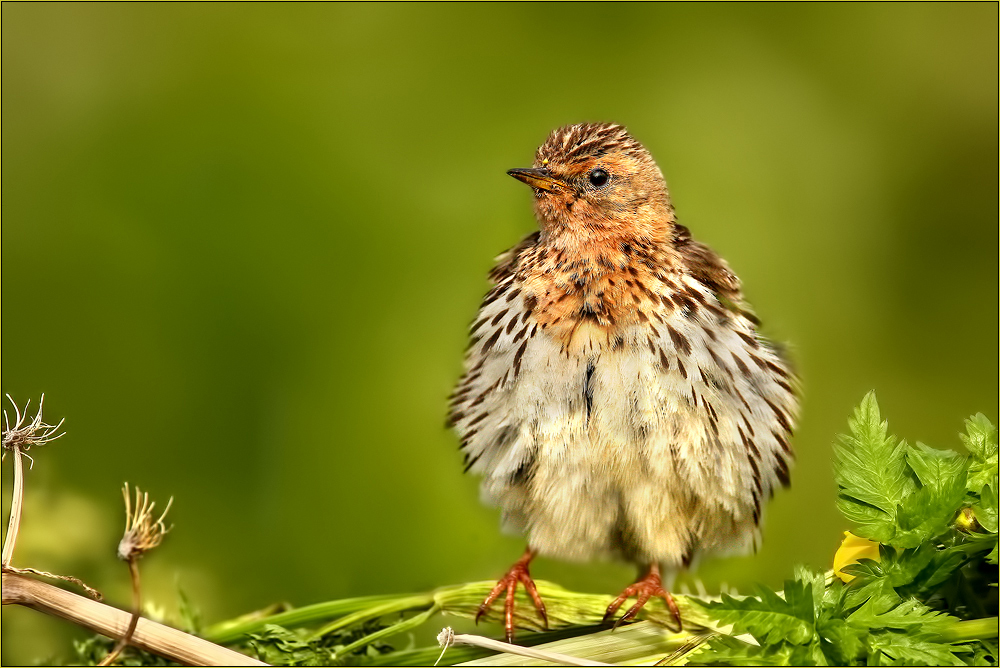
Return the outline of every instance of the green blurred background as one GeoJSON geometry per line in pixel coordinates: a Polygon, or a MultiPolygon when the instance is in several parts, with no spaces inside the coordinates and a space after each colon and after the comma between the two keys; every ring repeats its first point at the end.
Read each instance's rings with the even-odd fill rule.
{"type": "MultiPolygon", "coordinates": [[[[762,5],[616,5],[4,4],[2,10],[2,389],[20,403],[46,392],[46,417],[66,420],[67,437],[35,454],[15,563],[80,576],[120,606],[128,605],[127,570],[113,558],[123,517],[118,487],[127,479],[163,503],[173,494],[175,531],[143,565],[149,598],[169,613],[176,610],[178,583],[212,622],[280,601],[304,604],[341,597],[413,591],[499,576],[523,548],[520,539],[499,534],[497,512],[479,505],[476,480],[463,475],[455,437],[443,428],[445,406],[493,257],[534,229],[529,191],[503,173],[531,162],[534,149],[554,126],[585,120],[622,121],[650,148],[668,178],[681,221],[730,261],[772,337],[788,342],[806,384],[793,487],[772,502],[759,555],[705,563],[699,573],[710,589],[759,581],[778,586],[796,562],[828,567],[845,525],[835,509],[829,445],[864,392],[874,388],[896,434],[954,448],[965,416],[980,410],[996,421],[998,399],[997,4],[762,5]]],[[[3,664],[59,659],[81,632],[29,610],[3,610],[3,664]]],[[[631,566],[538,560],[533,574],[575,588],[616,594],[634,575],[631,566]]],[[[10,498],[10,458],[3,468],[5,510],[10,498]]]]}

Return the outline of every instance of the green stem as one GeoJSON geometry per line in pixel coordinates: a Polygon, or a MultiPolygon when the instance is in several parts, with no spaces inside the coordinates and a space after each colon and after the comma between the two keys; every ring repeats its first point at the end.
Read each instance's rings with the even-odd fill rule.
{"type": "Polygon", "coordinates": [[[308,637],[309,641],[315,640],[336,630],[389,614],[419,608],[424,608],[435,605],[433,596],[429,594],[398,599],[387,603],[362,610],[352,614],[342,617],[313,633],[308,637]]]}
{"type": "Polygon", "coordinates": [[[352,651],[376,641],[418,627],[424,623],[441,609],[436,605],[433,605],[430,609],[394,625],[381,629],[350,644],[337,651],[338,657],[349,655],[352,651]]]}
{"type": "Polygon", "coordinates": [[[1000,625],[1000,619],[996,616],[987,618],[960,621],[956,623],[940,635],[944,640],[950,642],[960,642],[998,637],[998,625],[1000,625]]]}
{"type": "Polygon", "coordinates": [[[265,625],[272,624],[292,628],[325,621],[372,607],[401,599],[400,595],[380,595],[322,602],[255,619],[240,619],[223,621],[207,629],[202,635],[206,639],[219,644],[228,644],[240,640],[243,636],[260,631],[265,625]]]}

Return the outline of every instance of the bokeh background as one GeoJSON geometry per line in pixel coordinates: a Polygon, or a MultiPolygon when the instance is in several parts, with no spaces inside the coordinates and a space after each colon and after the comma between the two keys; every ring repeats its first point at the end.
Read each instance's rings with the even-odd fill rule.
{"type": "MultiPolygon", "coordinates": [[[[845,525],[835,510],[830,444],[863,394],[873,387],[896,434],[954,448],[964,417],[981,410],[996,421],[998,401],[997,4],[615,5],[3,4],[2,23],[2,389],[20,403],[46,392],[46,417],[66,420],[67,437],[35,454],[15,563],[79,576],[127,607],[127,573],[113,556],[123,517],[118,487],[126,480],[173,504],[174,532],[143,565],[149,598],[168,615],[176,611],[180,586],[211,623],[283,600],[299,605],[348,596],[407,592],[499,576],[523,548],[520,539],[499,534],[497,512],[478,503],[477,481],[463,474],[455,439],[443,426],[446,397],[460,371],[466,331],[484,291],[492,258],[534,229],[528,189],[505,176],[506,169],[530,164],[534,149],[556,125],[585,120],[622,121],[652,151],[667,177],[682,222],[730,261],[772,337],[788,342],[806,386],[792,490],[779,494],[769,508],[762,550],[755,556],[704,563],[698,574],[710,590],[760,581],[777,587],[797,562],[827,568],[845,525]]],[[[3,610],[3,664],[58,660],[83,633],[29,610],[3,610]]],[[[538,560],[533,574],[582,590],[616,593],[633,577],[631,566],[538,560]]],[[[4,509],[10,506],[10,458],[3,467],[4,509]]]]}

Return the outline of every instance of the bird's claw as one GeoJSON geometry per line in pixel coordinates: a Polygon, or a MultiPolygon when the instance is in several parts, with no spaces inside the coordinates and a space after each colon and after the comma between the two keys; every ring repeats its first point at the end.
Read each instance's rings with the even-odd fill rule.
{"type": "Polygon", "coordinates": [[[608,607],[603,618],[603,623],[608,624],[628,598],[635,596],[637,601],[631,608],[614,623],[613,629],[617,629],[622,624],[634,619],[650,598],[655,596],[663,599],[677,623],[679,632],[683,627],[679,610],[672,596],[662,586],[658,567],[653,566],[647,574],[642,579],[627,587],[608,607]]]}
{"type": "Polygon", "coordinates": [[[545,629],[549,628],[545,606],[530,575],[528,564],[534,554],[527,551],[524,556],[510,568],[508,572],[500,579],[483,602],[479,607],[475,618],[476,624],[487,613],[500,594],[504,592],[504,616],[505,636],[508,643],[512,643],[514,639],[514,614],[515,596],[517,585],[521,584],[530,597],[545,629]]]}

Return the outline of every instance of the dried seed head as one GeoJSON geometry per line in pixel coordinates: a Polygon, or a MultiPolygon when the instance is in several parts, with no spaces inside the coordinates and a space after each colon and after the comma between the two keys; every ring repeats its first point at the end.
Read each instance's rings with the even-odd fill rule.
{"type": "Polygon", "coordinates": [[[41,395],[38,411],[30,423],[25,424],[28,414],[27,410],[30,400],[26,403],[23,414],[8,393],[7,397],[15,411],[15,424],[11,426],[6,409],[3,411],[4,423],[2,446],[5,452],[18,447],[23,452],[36,445],[43,445],[63,436],[66,432],[57,432],[63,423],[62,419],[57,425],[51,425],[42,421],[42,415],[44,400],[44,394],[41,395]]]}
{"type": "Polygon", "coordinates": [[[126,522],[124,534],[118,546],[118,555],[120,559],[127,561],[135,559],[159,545],[163,537],[172,527],[168,527],[163,523],[171,505],[174,498],[170,498],[165,509],[158,519],[154,520],[155,502],[151,502],[147,493],[142,493],[138,486],[135,490],[135,497],[134,508],[130,497],[128,483],[125,483],[122,491],[126,509],[126,522]]]}

